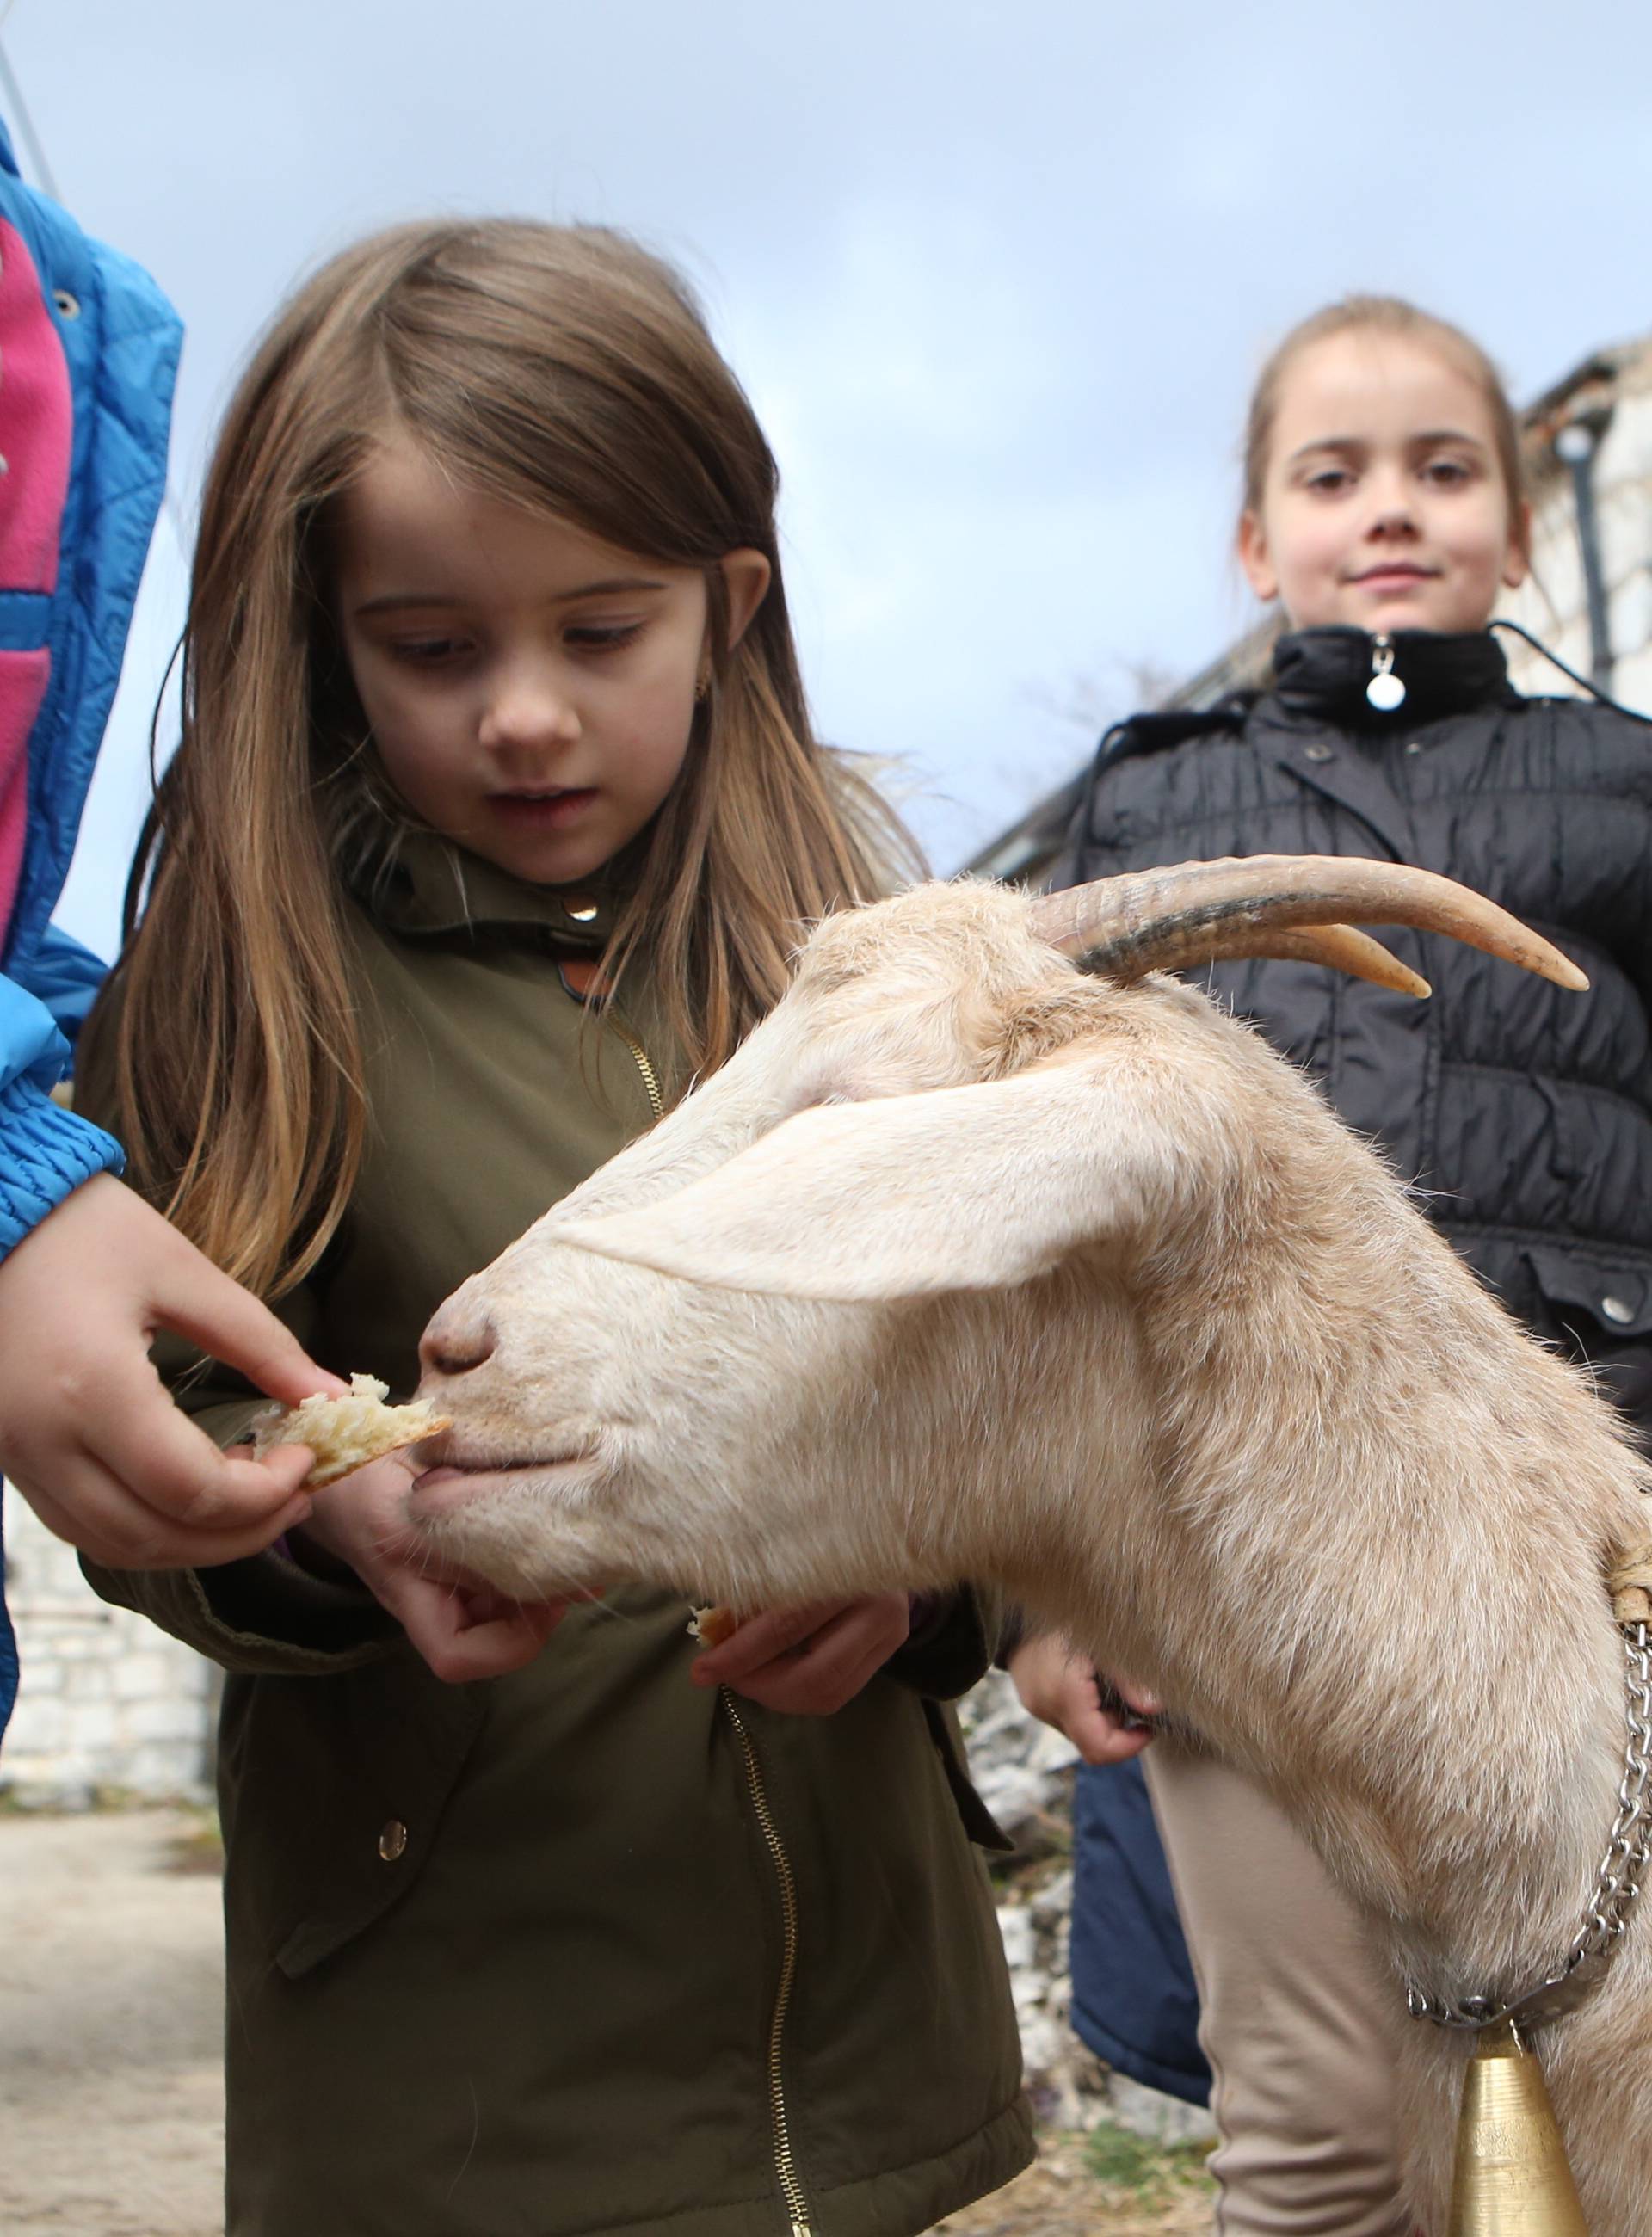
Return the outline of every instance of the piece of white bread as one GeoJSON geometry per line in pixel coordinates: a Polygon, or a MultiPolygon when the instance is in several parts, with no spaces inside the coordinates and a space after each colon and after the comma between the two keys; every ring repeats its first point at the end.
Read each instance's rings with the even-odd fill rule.
{"type": "Polygon", "coordinates": [[[451,1427],[451,1417],[436,1415],[430,1401],[416,1401],[402,1406],[387,1405],[387,1386],[368,1375],[354,1374],[348,1396],[334,1397],[316,1394],[293,1409],[271,1408],[254,1418],[254,1455],[260,1458],[280,1444],[304,1444],[315,1453],[315,1462],[302,1488],[317,1490],[334,1482],[371,1462],[451,1427]]]}
{"type": "Polygon", "coordinates": [[[715,1606],[697,1609],[693,1613],[689,1627],[690,1633],[701,1644],[710,1647],[720,1646],[738,1627],[738,1620],[727,1607],[715,1606]]]}

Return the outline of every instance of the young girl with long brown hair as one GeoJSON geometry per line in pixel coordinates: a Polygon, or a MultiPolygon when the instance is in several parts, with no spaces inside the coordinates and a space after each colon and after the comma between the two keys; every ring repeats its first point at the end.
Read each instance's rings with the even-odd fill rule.
{"type": "MultiPolygon", "coordinates": [[[[137,1184],[218,1264],[270,1298],[320,1363],[412,1388],[419,1334],[434,1306],[731,1049],[782,989],[799,926],[885,881],[900,836],[862,778],[813,740],[783,594],[771,453],[677,276],[623,238],[594,230],[491,221],[407,226],[330,263],[278,317],[231,406],[205,492],[187,643],[183,729],[135,877],[130,940],[93,1029],[82,1096],[120,1125],[137,1184]]],[[[1015,2030],[977,1838],[990,1839],[942,1706],[987,1661],[987,1620],[971,1594],[914,1618],[902,1595],[759,1616],[697,1663],[684,1605],[641,1591],[567,1612],[509,1607],[468,1579],[423,1574],[394,1530],[409,1472],[392,1458],[327,1491],[277,1550],[218,1570],[94,1578],[227,1667],[220,1763],[229,1947],[228,2224],[231,2237],[681,2232],[681,2237],[902,2237],[1011,2175],[1029,2153],[1015,2030]]],[[[222,1380],[183,1384],[190,1407],[228,1439],[249,1409],[222,1380]]]]}

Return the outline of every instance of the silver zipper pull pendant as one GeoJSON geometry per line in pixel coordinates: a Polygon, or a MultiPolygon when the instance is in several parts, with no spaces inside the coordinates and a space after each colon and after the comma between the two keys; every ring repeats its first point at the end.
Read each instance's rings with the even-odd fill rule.
{"type": "Polygon", "coordinates": [[[1391,640],[1387,634],[1379,634],[1373,639],[1372,673],[1367,685],[1365,696],[1372,709],[1386,713],[1395,711],[1404,704],[1406,697],[1406,688],[1402,679],[1393,673],[1394,652],[1391,640]]]}

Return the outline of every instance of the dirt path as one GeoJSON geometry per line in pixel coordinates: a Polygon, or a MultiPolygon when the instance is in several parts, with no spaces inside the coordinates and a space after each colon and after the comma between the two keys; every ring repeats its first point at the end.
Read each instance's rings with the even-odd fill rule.
{"type": "Polygon", "coordinates": [[[1075,2137],[1046,2138],[1038,2163],[1016,2182],[936,2226],[939,2237],[1208,2237],[1213,2225],[1210,2186],[1144,2169],[1139,2181],[1117,2184],[1098,2183],[1087,2167],[1084,2140],[1075,2137]]]}
{"type": "MultiPolygon", "coordinates": [[[[55,1817],[0,1812],[0,2230],[5,2237],[221,2237],[221,1933],[217,1875],[176,1868],[197,1825],[187,1814],[157,1811],[55,1817]]],[[[1080,2139],[1050,2138],[1040,2164],[1014,2185],[940,2225],[948,2237],[1193,2237],[1210,2227],[1209,2194],[1145,2161],[1124,2181],[1100,2183],[1090,2172],[1080,2139]]]]}
{"type": "Polygon", "coordinates": [[[173,1846],[189,1822],[167,1811],[62,1817],[0,1814],[0,2228],[10,2237],[221,2237],[221,1961],[217,1877],[172,1871],[173,1846]]]}

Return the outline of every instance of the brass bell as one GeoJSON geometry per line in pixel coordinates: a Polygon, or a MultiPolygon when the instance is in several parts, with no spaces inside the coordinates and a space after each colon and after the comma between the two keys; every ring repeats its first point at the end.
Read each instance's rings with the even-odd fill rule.
{"type": "Polygon", "coordinates": [[[1465,2072],[1456,2143],[1453,2183],[1445,2237],[1589,2237],[1539,2059],[1526,2049],[1512,2023],[1504,2021],[1483,2031],[1465,2072]]]}

